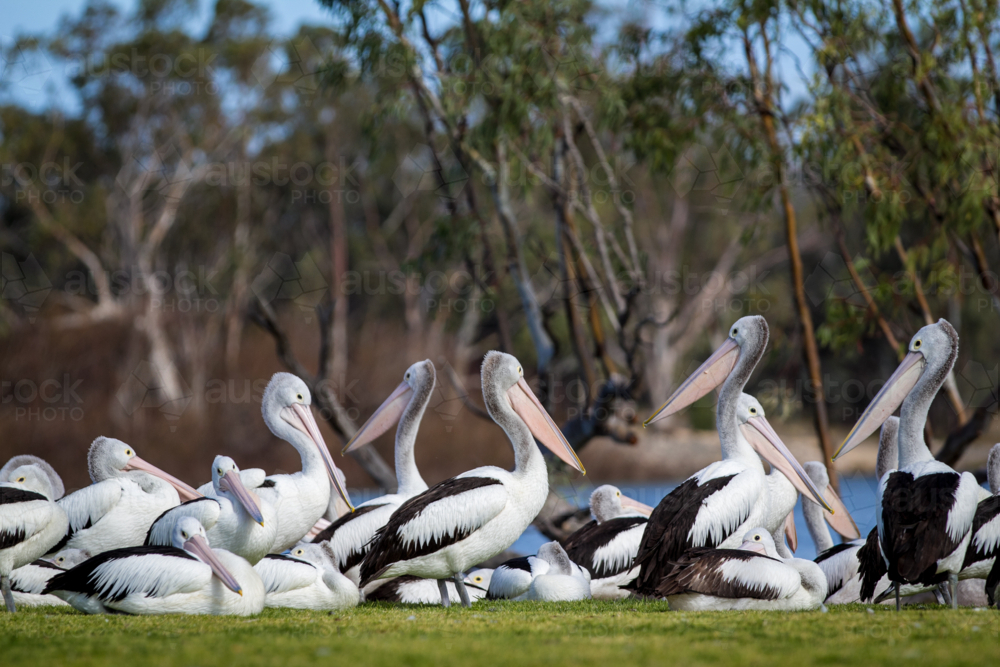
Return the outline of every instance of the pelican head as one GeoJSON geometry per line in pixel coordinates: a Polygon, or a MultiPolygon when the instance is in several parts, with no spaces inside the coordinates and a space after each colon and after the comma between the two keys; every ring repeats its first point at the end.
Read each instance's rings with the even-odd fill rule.
{"type": "Polygon", "coordinates": [[[20,466],[9,471],[7,478],[0,481],[6,485],[41,494],[53,501],[53,490],[51,481],[45,470],[34,464],[20,466]]]}
{"type": "Polygon", "coordinates": [[[464,580],[467,587],[475,588],[484,592],[488,591],[494,569],[485,568],[481,568],[470,571],[464,580]]]}
{"type": "Polygon", "coordinates": [[[631,516],[640,515],[648,517],[652,513],[653,508],[632,499],[622,494],[619,488],[612,485],[602,485],[594,490],[590,497],[590,510],[599,523],[623,516],[631,516]]]}
{"type": "Polygon", "coordinates": [[[740,431],[757,453],[773,467],[780,471],[804,497],[816,502],[830,513],[834,513],[834,508],[830,505],[802,467],[785,445],[766,419],[762,405],[752,396],[742,393],[737,403],[737,420],[740,431]]]}
{"type": "Polygon", "coordinates": [[[280,372],[273,375],[265,390],[262,405],[262,411],[265,422],[274,434],[290,443],[304,454],[306,448],[313,447],[318,451],[324,463],[331,481],[352,512],[354,508],[351,502],[345,485],[311,411],[311,393],[305,382],[293,374],[280,372]]]}
{"type": "Polygon", "coordinates": [[[911,338],[907,354],[864,412],[834,456],[834,461],[855,448],[884,423],[904,402],[910,396],[918,382],[922,380],[923,387],[915,399],[929,403],[929,399],[937,392],[953,366],[958,353],[958,335],[950,323],[943,319],[922,328],[911,338]]]}
{"type": "Polygon", "coordinates": [[[203,497],[197,490],[137,456],[133,448],[120,440],[100,436],[93,441],[88,453],[88,467],[91,478],[95,483],[116,477],[120,477],[135,471],[148,474],[166,481],[175,488],[182,501],[203,497]]]}
{"type": "Polygon", "coordinates": [[[334,562],[323,547],[322,544],[328,544],[328,542],[322,543],[299,543],[284,553],[294,558],[313,564],[321,570],[328,569],[336,569],[334,562]]]}
{"type": "Polygon", "coordinates": [[[172,544],[175,548],[182,549],[210,567],[217,578],[228,588],[237,594],[242,595],[242,588],[233,576],[223,565],[209,545],[205,530],[201,523],[194,517],[187,516],[180,518],[174,528],[172,539],[172,544]]]}
{"type": "Polygon", "coordinates": [[[53,564],[64,569],[70,569],[83,562],[89,559],[91,555],[88,551],[80,549],[69,548],[58,552],[55,556],[45,559],[53,564]]]}
{"type": "Polygon", "coordinates": [[[745,535],[743,544],[738,548],[741,550],[750,551],[773,558],[778,559],[777,551],[774,540],[765,528],[757,528],[750,531],[745,535]]]}
{"type": "MultiPolygon", "coordinates": [[[[412,404],[426,406],[434,389],[436,378],[436,371],[433,363],[428,359],[413,364],[406,371],[402,381],[345,446],[342,453],[353,451],[374,440],[398,422],[404,415],[408,406],[412,404]]],[[[422,415],[420,410],[420,414],[410,415],[411,419],[419,420],[422,415]]]]}
{"type": "Polygon", "coordinates": [[[53,500],[59,500],[65,493],[65,489],[61,478],[52,466],[44,460],[36,456],[30,455],[17,455],[8,460],[6,464],[0,469],[0,482],[7,481],[10,473],[16,468],[28,465],[33,465],[45,472],[49,479],[52,489],[52,493],[49,497],[53,500]]]}
{"type": "Polygon", "coordinates": [[[239,469],[231,457],[218,456],[213,460],[212,475],[212,481],[216,494],[226,498],[231,502],[239,504],[254,521],[263,526],[264,520],[259,504],[259,499],[245,487],[241,479],[239,469]]]}
{"type": "Polygon", "coordinates": [[[564,549],[558,542],[553,541],[544,544],[539,548],[536,557],[548,563],[550,567],[548,574],[557,574],[568,575],[572,574],[573,568],[573,563],[564,549]]]}
{"type": "Polygon", "coordinates": [[[508,428],[510,420],[508,411],[512,410],[524,423],[536,439],[568,465],[586,475],[584,466],[559,428],[534,394],[525,380],[520,362],[513,356],[502,352],[491,351],[486,354],[481,369],[481,381],[483,389],[484,401],[491,418],[503,427],[514,442],[514,435],[508,428]]]}
{"type": "Polygon", "coordinates": [[[742,357],[747,357],[747,377],[762,355],[768,341],[769,329],[765,319],[760,315],[742,317],[733,324],[725,341],[707,360],[692,373],[657,411],[644,422],[644,427],[679,412],[724,383],[742,357]]]}

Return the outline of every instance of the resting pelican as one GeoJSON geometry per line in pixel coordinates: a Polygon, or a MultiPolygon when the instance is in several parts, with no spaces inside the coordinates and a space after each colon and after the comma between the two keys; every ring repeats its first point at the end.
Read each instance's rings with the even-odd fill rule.
{"type": "Polygon", "coordinates": [[[50,548],[50,553],[67,547],[81,549],[95,555],[110,549],[141,545],[152,522],[165,511],[178,505],[181,499],[190,500],[201,496],[196,490],[137,456],[133,448],[122,441],[101,436],[94,440],[88,452],[88,467],[93,484],[68,495],[58,502],[69,517],[69,526],[62,541],[50,548]]]}
{"type": "Polygon", "coordinates": [[[509,354],[492,351],[485,356],[481,371],[484,400],[490,416],[504,429],[514,448],[515,467],[513,472],[490,466],[478,468],[438,484],[402,504],[376,536],[374,545],[361,563],[362,586],[376,579],[409,574],[439,580],[443,603],[448,604],[444,579],[453,578],[464,606],[470,606],[471,602],[459,573],[498,554],[512,545],[540,511],[549,492],[546,462],[535,442],[535,437],[572,468],[585,472],[578,457],[524,380],[521,364],[509,354]]]}
{"type": "Polygon", "coordinates": [[[536,555],[510,559],[495,568],[488,587],[487,599],[508,599],[515,600],[524,599],[534,579],[548,572],[550,566],[549,562],[536,555]]]}
{"type": "Polygon", "coordinates": [[[856,447],[901,406],[897,447],[899,469],[888,473],[880,481],[876,511],[878,546],[882,559],[861,557],[862,599],[872,600],[875,582],[886,572],[898,590],[905,584],[932,586],[949,580],[953,607],[957,607],[957,583],[969,542],[979,496],[979,485],[971,473],[959,474],[950,467],[934,459],[924,440],[924,426],[931,403],[954,365],[958,352],[958,336],[951,324],[942,319],[919,330],[910,341],[908,354],[869,405],[834,457],[839,458],[856,447]]]}
{"type": "Polygon", "coordinates": [[[86,552],[76,549],[65,549],[49,559],[38,559],[13,571],[11,575],[11,586],[15,604],[20,607],[57,606],[69,606],[65,602],[52,595],[44,595],[43,591],[47,583],[53,576],[86,560],[90,556],[86,552]]]}
{"type": "Polygon", "coordinates": [[[159,517],[150,528],[145,544],[166,546],[172,544],[173,528],[181,516],[193,516],[205,527],[208,540],[216,549],[223,549],[243,558],[253,565],[271,551],[278,528],[278,519],[274,506],[262,500],[244,486],[239,468],[231,457],[217,456],[213,462],[212,471],[214,498],[203,498],[185,503],[169,510],[159,517]]]}
{"type": "Polygon", "coordinates": [[[807,610],[820,608],[826,595],[827,583],[822,570],[812,561],[801,559],[782,559],[778,556],[774,542],[767,528],[759,528],[748,533],[739,549],[718,549],[698,548],[690,550],[682,556],[657,587],[657,594],[668,599],[671,609],[687,611],[723,610],[807,610]]]}
{"type": "Polygon", "coordinates": [[[549,602],[591,599],[591,575],[587,570],[572,562],[563,547],[557,542],[549,542],[539,548],[538,557],[550,563],[546,573],[534,577],[524,600],[549,602]]]}
{"type": "MultiPolygon", "coordinates": [[[[394,603],[438,605],[443,603],[438,582],[432,579],[424,579],[409,575],[388,580],[376,589],[366,595],[366,602],[390,602],[394,603]]],[[[486,598],[493,571],[489,569],[475,569],[464,577],[465,586],[472,602],[486,598]]],[[[453,581],[445,581],[449,598],[458,598],[458,591],[453,581]]]]}
{"type": "Polygon", "coordinates": [[[373,414],[344,448],[344,453],[354,450],[372,441],[398,422],[395,443],[395,462],[398,491],[368,501],[358,506],[354,512],[343,516],[317,535],[312,541],[329,543],[338,568],[356,584],[360,581],[360,565],[377,530],[386,524],[394,511],[405,501],[427,490],[428,486],[421,476],[415,462],[414,447],[420,423],[435,386],[435,367],[429,359],[414,364],[407,369],[402,382],[373,414]]]}
{"type": "Polygon", "coordinates": [[[829,511],[833,511],[756,406],[749,406],[741,416],[739,408],[742,390],[763,353],[768,337],[767,324],[761,316],[740,318],[732,327],[725,343],[684,382],[667,402],[646,423],[651,423],[677,412],[721,384],[717,412],[717,423],[723,460],[712,464],[690,477],[660,501],[650,518],[635,563],[642,570],[628,588],[643,595],[654,595],[661,580],[685,551],[695,547],[736,548],[748,529],[765,525],[769,509],[768,484],[764,469],[753,443],[765,439],[769,444],[759,449],[773,467],[790,471],[790,481],[829,511]]]}
{"type": "Polygon", "coordinates": [[[573,599],[583,599],[591,595],[583,596],[580,590],[581,586],[579,582],[585,582],[589,588],[591,578],[590,572],[570,559],[564,548],[555,541],[541,545],[536,555],[511,559],[498,566],[493,572],[488,588],[487,599],[506,599],[517,600],[542,599],[531,595],[532,587],[535,581],[551,574],[557,576],[537,590],[534,595],[551,594],[553,602],[561,589],[565,595],[573,595],[573,599]],[[572,578],[574,582],[565,581],[572,578]]]}
{"type": "Polygon", "coordinates": [[[52,549],[66,531],[68,520],[66,514],[54,500],[54,485],[49,473],[50,467],[43,467],[33,462],[8,470],[6,479],[0,479],[0,587],[8,612],[16,612],[16,607],[11,585],[11,575],[14,570],[31,563],[52,549]]]}
{"type": "Polygon", "coordinates": [[[590,497],[590,508],[595,520],[583,526],[566,539],[564,546],[569,559],[587,570],[591,576],[591,592],[594,599],[620,599],[628,596],[628,592],[619,588],[635,579],[639,570],[632,565],[653,508],[623,495],[618,488],[610,485],[603,485],[594,490],[590,497]]]}
{"type": "Polygon", "coordinates": [[[304,609],[320,611],[339,610],[357,606],[360,600],[360,593],[356,584],[341,573],[334,563],[331,552],[325,544],[299,544],[287,554],[269,554],[256,564],[255,569],[263,580],[266,592],[265,607],[304,609]]]}
{"type": "Polygon", "coordinates": [[[291,474],[277,474],[268,476],[256,491],[261,500],[272,505],[280,518],[277,533],[271,551],[276,554],[286,550],[302,539],[327,510],[331,492],[331,482],[348,506],[353,510],[347,491],[311,411],[311,394],[306,384],[295,375],[279,372],[272,377],[264,392],[262,410],[264,421],[273,434],[291,444],[301,455],[302,471],[291,474]]]}
{"type": "Polygon", "coordinates": [[[196,518],[181,517],[174,527],[172,546],[140,546],[106,551],[51,579],[44,590],[44,594],[54,594],[84,613],[125,613],[141,615],[179,614],[250,615],[261,612],[264,605],[264,588],[259,576],[245,560],[226,551],[209,548],[205,531],[196,518]]]}

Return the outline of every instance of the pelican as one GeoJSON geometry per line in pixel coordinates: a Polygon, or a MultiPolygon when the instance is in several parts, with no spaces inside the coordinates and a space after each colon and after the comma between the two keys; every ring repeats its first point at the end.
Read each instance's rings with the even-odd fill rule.
{"type": "Polygon", "coordinates": [[[633,567],[633,561],[638,550],[652,508],[623,495],[618,488],[610,485],[603,485],[594,490],[590,497],[590,507],[594,520],[585,525],[568,537],[564,545],[569,559],[587,570],[591,576],[591,592],[594,599],[620,599],[628,596],[628,592],[619,588],[633,581],[638,574],[638,568],[633,567]]]}
{"type": "Polygon", "coordinates": [[[989,605],[996,604],[1000,610],[1000,551],[1000,442],[991,448],[987,465],[988,481],[992,495],[978,504],[971,531],[972,536],[966,555],[960,577],[967,578],[985,578],[985,591],[989,605]]]}
{"type": "Polygon", "coordinates": [[[826,579],[821,569],[811,561],[800,559],[783,559],[778,556],[773,539],[766,528],[758,528],[748,533],[739,549],[718,549],[696,548],[685,553],[660,583],[657,589],[658,596],[666,597],[672,610],[692,611],[715,610],[808,610],[821,608],[827,589],[826,579]]]}
{"type": "Polygon", "coordinates": [[[357,606],[360,600],[360,593],[356,584],[340,572],[334,562],[332,553],[325,544],[299,544],[287,554],[269,554],[254,566],[264,583],[266,593],[265,606],[323,611],[339,610],[357,606]]]}
{"type": "MultiPolygon", "coordinates": [[[[839,458],[855,448],[901,406],[897,447],[899,468],[888,472],[880,481],[876,511],[878,547],[886,572],[898,592],[903,584],[931,586],[947,581],[951,584],[952,606],[957,607],[958,574],[962,569],[979,498],[979,485],[971,473],[959,474],[950,467],[934,459],[924,440],[924,427],[931,404],[954,364],[958,353],[958,335],[947,320],[940,319],[937,323],[923,327],[911,338],[908,354],[869,405],[834,457],[839,458]]],[[[866,586],[881,576],[872,567],[881,569],[876,558],[861,558],[861,571],[865,584],[861,599],[870,600],[874,591],[866,586]]]]}
{"type": "Polygon", "coordinates": [[[11,575],[11,586],[15,604],[20,607],[57,606],[69,606],[65,602],[52,595],[44,595],[43,591],[47,583],[53,576],[86,560],[90,556],[85,551],[74,549],[65,549],[49,559],[38,559],[13,571],[11,575]]]}
{"type": "Polygon", "coordinates": [[[263,610],[265,594],[260,577],[245,560],[226,551],[210,548],[204,528],[193,516],[179,518],[174,527],[172,546],[141,546],[106,551],[52,578],[42,592],[55,595],[87,614],[122,613],[141,615],[176,614],[251,615],[263,610]]]}
{"type": "Polygon", "coordinates": [[[337,567],[356,584],[360,581],[360,565],[377,530],[386,524],[395,510],[407,500],[427,490],[428,486],[421,476],[414,459],[414,447],[420,423],[435,386],[435,367],[429,359],[414,364],[407,369],[402,382],[373,414],[345,447],[343,453],[354,450],[372,441],[398,422],[395,443],[395,459],[397,491],[368,501],[358,506],[353,513],[345,514],[311,540],[316,543],[329,542],[337,567]]]}
{"type": "Polygon", "coordinates": [[[501,599],[522,600],[530,588],[532,582],[535,578],[548,572],[550,565],[548,561],[536,555],[514,558],[504,562],[495,569],[488,586],[487,599],[501,599]]]}
{"type": "Polygon", "coordinates": [[[252,565],[261,560],[272,548],[278,529],[278,517],[273,506],[259,498],[243,484],[241,472],[232,458],[218,455],[213,461],[212,472],[214,498],[203,498],[188,502],[166,511],[150,528],[145,544],[166,546],[171,544],[174,525],[181,516],[194,516],[205,527],[208,540],[216,548],[231,552],[245,559],[252,565]]]}
{"type": "Polygon", "coordinates": [[[111,549],[142,545],[150,524],[165,511],[178,505],[181,499],[188,500],[202,497],[196,490],[137,456],[133,448],[122,441],[101,436],[94,440],[88,452],[88,468],[93,484],[68,495],[58,502],[69,517],[69,526],[62,541],[52,547],[50,553],[67,547],[81,549],[95,555],[111,549]]]}
{"type": "Polygon", "coordinates": [[[551,574],[557,576],[535,591],[535,595],[547,594],[554,595],[561,590],[567,595],[573,595],[573,599],[584,599],[592,596],[588,593],[585,597],[580,591],[581,586],[579,582],[586,582],[589,591],[591,577],[589,571],[571,560],[566,551],[557,541],[541,545],[536,555],[511,559],[498,566],[493,572],[488,588],[487,599],[506,599],[517,600],[542,599],[538,597],[531,597],[532,586],[537,579],[551,574]],[[574,582],[566,581],[573,578],[574,582]]]}
{"type": "Polygon", "coordinates": [[[740,318],[732,327],[728,338],[678,389],[672,396],[646,423],[651,423],[677,412],[721,384],[717,412],[717,421],[723,460],[710,465],[689,478],[661,500],[650,517],[635,563],[641,570],[639,575],[627,588],[643,595],[654,595],[660,581],[672,568],[672,564],[687,550],[696,547],[736,548],[749,529],[765,525],[769,510],[768,483],[764,469],[753,443],[766,439],[769,446],[760,446],[761,453],[773,467],[791,471],[790,481],[830,512],[834,511],[755,405],[747,405],[744,414],[739,411],[742,390],[763,353],[768,337],[767,324],[761,316],[740,318]]]}
{"type": "Polygon", "coordinates": [[[438,580],[443,604],[449,604],[443,579],[453,578],[464,606],[469,606],[471,602],[459,573],[498,554],[512,545],[540,511],[548,494],[547,466],[534,437],[570,466],[581,472],[586,472],[580,460],[524,380],[521,364],[509,354],[492,351],[485,356],[481,371],[484,400],[489,414],[504,430],[513,446],[516,461],[513,473],[490,465],[478,468],[437,484],[402,504],[376,535],[374,545],[362,561],[360,574],[363,587],[373,580],[410,574],[438,580]]]}
{"type": "MultiPolygon", "coordinates": [[[[52,549],[66,531],[68,523],[67,515],[54,500],[55,490],[61,490],[63,483],[54,484],[52,479],[59,479],[48,465],[43,466],[32,462],[12,468],[7,468],[6,478],[0,478],[0,588],[8,611],[14,613],[16,609],[11,583],[11,575],[13,571],[32,562],[52,549]]],[[[32,460],[21,458],[19,462],[32,460]]]]}
{"type": "Polygon", "coordinates": [[[327,511],[331,493],[331,482],[352,511],[349,495],[311,411],[311,395],[306,383],[294,375],[281,372],[274,374],[265,390],[262,403],[262,412],[265,423],[273,434],[291,444],[301,456],[302,471],[291,474],[269,475],[255,491],[261,500],[272,505],[280,518],[277,533],[271,551],[276,554],[286,550],[301,540],[327,511]]]}
{"type": "Polygon", "coordinates": [[[550,566],[546,572],[533,578],[528,591],[524,597],[525,600],[551,602],[591,599],[591,576],[589,572],[572,561],[558,542],[549,542],[539,548],[538,557],[548,562],[550,566]]]}
{"type": "MultiPolygon", "coordinates": [[[[370,593],[366,594],[366,602],[387,602],[409,604],[426,604],[439,605],[442,601],[438,581],[405,575],[387,581],[370,593]]],[[[472,602],[480,600],[487,596],[493,571],[489,569],[475,569],[465,576],[464,583],[472,602]]],[[[445,581],[450,599],[459,597],[458,590],[453,581],[445,581]]]]}

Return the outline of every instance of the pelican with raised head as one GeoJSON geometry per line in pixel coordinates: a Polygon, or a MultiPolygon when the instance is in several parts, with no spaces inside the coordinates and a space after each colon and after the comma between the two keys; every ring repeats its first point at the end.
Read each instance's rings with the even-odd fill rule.
{"type": "Polygon", "coordinates": [[[472,604],[459,573],[510,547],[539,513],[548,495],[548,478],[546,462],[536,443],[535,438],[571,467],[584,473],[582,463],[525,381],[520,363],[511,355],[494,351],[486,354],[481,371],[484,400],[490,416],[503,428],[514,448],[515,466],[513,472],[492,466],[481,467],[437,484],[402,504],[376,536],[373,546],[361,564],[361,586],[377,579],[409,574],[439,580],[443,603],[448,604],[445,580],[453,578],[464,606],[472,604]]]}
{"type": "Polygon", "coordinates": [[[328,542],[338,568],[356,584],[360,581],[360,563],[367,553],[376,531],[387,523],[394,511],[407,500],[427,490],[428,486],[420,474],[415,461],[414,448],[420,423],[434,390],[436,375],[433,363],[428,359],[411,365],[404,374],[403,380],[347,444],[343,450],[345,454],[371,442],[398,422],[395,440],[395,463],[397,483],[397,492],[375,498],[358,506],[354,512],[343,516],[318,534],[312,541],[316,543],[328,542]]]}
{"type": "Polygon", "coordinates": [[[839,458],[855,448],[882,424],[897,408],[901,408],[897,440],[898,470],[891,470],[880,480],[876,510],[879,557],[861,558],[862,600],[872,600],[876,583],[885,572],[897,589],[906,584],[933,586],[946,581],[951,582],[952,604],[957,607],[957,581],[969,543],[979,496],[979,486],[971,473],[960,474],[945,464],[935,460],[924,440],[924,427],[931,404],[953,366],[958,354],[958,336],[951,324],[942,319],[919,330],[910,341],[908,354],[869,405],[834,457],[839,458]]]}
{"type": "Polygon", "coordinates": [[[730,328],[729,337],[678,389],[671,397],[646,423],[651,423],[678,412],[722,384],[717,411],[717,423],[723,460],[712,464],[690,477],[662,499],[650,518],[634,563],[642,569],[628,589],[643,595],[655,595],[660,581],[687,550],[698,547],[736,548],[748,529],[765,525],[769,509],[769,484],[757,449],[773,467],[789,471],[789,480],[801,491],[829,511],[833,510],[767,421],[758,405],[745,404],[745,412],[740,412],[742,390],[763,353],[768,339],[768,326],[761,316],[749,316],[740,319],[730,328]]]}

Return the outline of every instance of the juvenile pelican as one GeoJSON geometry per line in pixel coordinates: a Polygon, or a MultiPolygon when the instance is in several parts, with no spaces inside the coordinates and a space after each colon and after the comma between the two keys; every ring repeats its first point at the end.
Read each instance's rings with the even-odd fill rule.
{"type": "Polygon", "coordinates": [[[106,551],[51,579],[43,592],[56,595],[84,613],[125,613],[141,615],[179,614],[250,615],[261,612],[264,605],[264,588],[259,576],[245,560],[226,551],[210,549],[202,525],[194,517],[183,517],[174,525],[173,546],[142,546],[106,551]]]}
{"type": "Polygon", "coordinates": [[[862,600],[872,599],[875,584],[884,572],[898,589],[905,584],[933,586],[945,581],[951,582],[952,606],[957,606],[957,582],[968,546],[979,497],[979,485],[971,473],[959,474],[950,467],[934,459],[924,440],[924,427],[931,404],[954,364],[958,353],[958,335],[950,324],[943,319],[919,330],[910,341],[909,352],[867,408],[835,456],[839,458],[857,446],[901,406],[898,437],[899,469],[888,473],[880,481],[876,511],[878,544],[882,565],[877,558],[861,558],[862,600]]]}
{"type": "Polygon", "coordinates": [[[86,560],[90,556],[86,552],[76,549],[65,549],[49,559],[38,559],[13,571],[11,575],[11,586],[15,604],[20,607],[57,606],[69,606],[65,602],[52,595],[44,595],[43,591],[47,583],[53,576],[86,560]]]}
{"type": "Polygon", "coordinates": [[[515,469],[511,472],[492,466],[481,467],[440,483],[402,504],[376,536],[374,545],[361,563],[362,586],[376,579],[409,574],[439,580],[443,603],[448,604],[444,579],[453,578],[464,606],[472,604],[459,573],[501,552],[515,542],[542,508],[548,493],[547,465],[535,442],[536,438],[569,465],[583,473],[584,469],[572,448],[524,380],[521,364],[511,355],[494,351],[486,354],[481,371],[484,400],[490,416],[504,429],[514,448],[515,469]]]}
{"type": "Polygon", "coordinates": [[[398,491],[368,501],[358,506],[353,513],[346,514],[317,535],[312,541],[316,543],[327,542],[330,546],[338,568],[356,584],[360,581],[360,563],[367,553],[377,530],[386,524],[393,513],[400,505],[428,488],[415,464],[414,447],[420,423],[435,386],[435,367],[429,359],[414,364],[407,369],[402,382],[373,414],[344,448],[344,453],[354,450],[372,441],[398,422],[395,441],[395,462],[398,491]]]}
{"type": "Polygon", "coordinates": [[[145,544],[166,546],[172,543],[173,528],[181,516],[194,516],[206,529],[207,538],[214,548],[227,550],[243,558],[253,565],[271,551],[278,528],[278,519],[275,509],[270,503],[262,501],[255,493],[244,486],[239,468],[230,457],[218,456],[213,460],[212,473],[214,498],[204,498],[182,504],[165,512],[150,528],[145,544]]]}
{"type": "Polygon", "coordinates": [[[101,436],[94,440],[88,452],[88,467],[93,484],[64,497],[58,502],[69,518],[69,526],[62,540],[50,548],[51,553],[67,547],[81,549],[95,555],[110,549],[141,545],[151,524],[163,512],[178,505],[181,499],[188,500],[201,497],[196,490],[137,456],[133,448],[122,441],[101,436]]]}
{"type": "Polygon", "coordinates": [[[293,548],[288,555],[270,554],[256,564],[255,569],[260,575],[266,590],[265,606],[323,611],[344,609],[356,606],[360,600],[360,593],[357,585],[338,570],[326,545],[314,544],[300,544],[293,548]]]}
{"type": "Polygon", "coordinates": [[[781,559],[778,555],[771,535],[764,527],[749,532],[739,549],[719,549],[695,548],[684,554],[657,587],[657,596],[666,597],[672,610],[692,611],[719,610],[807,610],[820,608],[826,595],[827,583],[822,571],[814,562],[802,559],[781,559]]]}
{"type": "Polygon", "coordinates": [[[633,561],[638,550],[652,508],[623,495],[618,488],[610,485],[603,485],[594,490],[590,497],[590,508],[595,520],[585,525],[568,537],[564,546],[569,559],[587,570],[591,576],[591,592],[594,599],[620,599],[628,596],[628,592],[620,588],[635,579],[640,568],[633,567],[633,561]]]}
{"type": "Polygon", "coordinates": [[[829,511],[833,511],[756,406],[748,406],[742,421],[739,406],[743,388],[762,355],[768,339],[768,326],[761,316],[750,316],[739,319],[732,327],[725,343],[684,382],[667,402],[646,423],[651,423],[677,412],[721,384],[717,412],[717,423],[723,460],[712,464],[693,475],[662,499],[650,517],[635,563],[642,570],[628,588],[643,595],[655,595],[660,581],[687,550],[696,547],[736,548],[749,529],[765,525],[769,508],[769,486],[761,461],[752,443],[764,439],[771,444],[761,452],[772,466],[791,471],[790,481],[829,511]]]}
{"type": "Polygon", "coordinates": [[[263,419],[273,434],[291,444],[301,455],[302,471],[290,474],[277,474],[269,476],[256,491],[261,500],[272,505],[280,518],[277,533],[271,551],[277,554],[293,546],[306,535],[327,510],[331,492],[331,482],[348,505],[353,510],[347,491],[311,411],[311,395],[307,386],[300,378],[288,373],[275,373],[265,390],[262,405],[263,419]]]}
{"type": "Polygon", "coordinates": [[[13,571],[34,561],[52,549],[66,531],[68,523],[66,514],[53,499],[54,485],[49,473],[51,468],[29,463],[8,470],[6,479],[0,479],[0,587],[8,612],[15,612],[16,608],[10,578],[13,571]]]}

